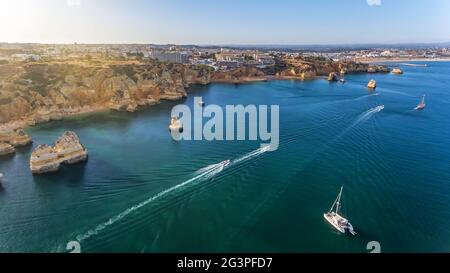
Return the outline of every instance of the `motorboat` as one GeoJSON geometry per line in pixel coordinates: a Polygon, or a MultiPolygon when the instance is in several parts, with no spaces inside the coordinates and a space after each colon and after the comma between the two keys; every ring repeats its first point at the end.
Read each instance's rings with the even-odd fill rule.
{"type": "Polygon", "coordinates": [[[220,163],[222,166],[222,167],[226,167],[231,164],[231,161],[230,160],[226,160],[220,163]]]}
{"type": "Polygon", "coordinates": [[[340,214],[341,203],[341,199],[343,190],[343,186],[342,186],[338,196],[337,197],[331,208],[328,212],[324,214],[324,217],[335,229],[344,234],[348,231],[351,235],[356,235],[356,232],[355,232],[353,227],[349,221],[344,217],[340,214]]]}

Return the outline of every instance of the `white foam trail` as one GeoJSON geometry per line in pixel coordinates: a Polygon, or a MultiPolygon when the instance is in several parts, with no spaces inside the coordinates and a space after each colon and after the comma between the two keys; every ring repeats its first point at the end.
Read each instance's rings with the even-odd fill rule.
{"type": "Polygon", "coordinates": [[[76,238],[79,243],[97,234],[103,230],[124,218],[130,214],[136,211],[154,201],[164,196],[185,186],[196,181],[202,181],[211,178],[221,172],[225,167],[223,163],[211,165],[203,169],[207,170],[198,175],[182,183],[161,192],[138,204],[109,219],[109,220],[99,225],[95,228],[83,234],[77,236],[76,238]]]}
{"type": "MultiPolygon", "coordinates": [[[[131,207],[119,214],[111,218],[107,221],[99,225],[95,228],[83,234],[76,236],[76,241],[81,242],[92,237],[96,235],[108,227],[112,225],[126,217],[130,214],[138,210],[156,200],[168,194],[186,186],[191,183],[196,182],[204,181],[213,177],[223,171],[226,166],[225,161],[217,164],[210,165],[201,169],[196,172],[196,176],[182,183],[165,190],[132,207],[131,207]]],[[[240,163],[244,161],[249,160],[270,150],[270,146],[266,146],[249,153],[233,161],[232,165],[240,163]]]]}
{"type": "Polygon", "coordinates": [[[233,164],[237,164],[251,159],[264,153],[270,151],[271,146],[266,146],[251,152],[239,158],[234,160],[233,163],[233,164]]]}
{"type": "Polygon", "coordinates": [[[333,104],[337,104],[347,102],[353,102],[365,99],[366,98],[372,97],[375,96],[379,96],[379,93],[374,93],[372,94],[366,95],[351,99],[340,100],[330,103],[333,104]]]}
{"type": "Polygon", "coordinates": [[[354,125],[356,125],[362,122],[367,120],[369,118],[374,114],[382,111],[385,107],[384,105],[380,105],[380,106],[375,107],[361,114],[354,123],[354,125]]]}
{"type": "Polygon", "coordinates": [[[357,119],[336,137],[335,139],[337,139],[341,137],[356,126],[363,122],[367,120],[373,115],[376,113],[381,112],[385,107],[384,105],[380,105],[380,106],[375,107],[359,115],[357,119]]]}

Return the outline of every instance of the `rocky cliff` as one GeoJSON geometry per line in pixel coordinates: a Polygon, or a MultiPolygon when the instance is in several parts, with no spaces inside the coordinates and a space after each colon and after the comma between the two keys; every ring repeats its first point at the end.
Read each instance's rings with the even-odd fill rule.
{"type": "Polygon", "coordinates": [[[30,125],[54,120],[58,120],[67,115],[108,108],[133,112],[140,106],[152,105],[157,103],[161,100],[176,100],[186,96],[185,88],[194,83],[206,84],[210,82],[211,72],[207,67],[193,67],[174,64],[151,63],[137,64],[112,64],[100,66],[87,66],[83,64],[70,64],[46,63],[44,64],[28,64],[21,67],[0,67],[0,123],[5,123],[14,120],[21,120],[30,125]]]}
{"type": "Polygon", "coordinates": [[[378,66],[350,61],[343,61],[335,62],[330,60],[316,59],[303,59],[299,58],[297,59],[287,59],[283,60],[285,63],[285,68],[277,73],[277,76],[282,77],[294,77],[303,80],[313,79],[319,76],[324,76],[328,77],[332,75],[332,79],[339,74],[344,75],[348,73],[387,73],[390,71],[384,66],[378,66]]]}
{"type": "MultiPolygon", "coordinates": [[[[297,59],[280,59],[278,64],[265,71],[252,67],[241,67],[232,71],[214,72],[210,67],[153,62],[142,62],[134,63],[114,61],[94,64],[87,62],[69,62],[31,63],[20,65],[0,65],[0,124],[15,121],[19,122],[21,126],[32,125],[53,120],[59,120],[68,115],[107,109],[134,112],[141,106],[145,106],[157,104],[162,100],[179,100],[187,95],[186,88],[193,84],[207,84],[211,82],[240,82],[262,80],[266,80],[266,74],[275,74],[280,78],[284,77],[297,78],[303,80],[312,79],[318,76],[363,72],[369,73],[376,72],[389,72],[385,67],[352,62],[334,62],[330,60],[318,59],[297,59]]],[[[0,140],[14,145],[27,142],[26,137],[16,143],[0,140]]]]}

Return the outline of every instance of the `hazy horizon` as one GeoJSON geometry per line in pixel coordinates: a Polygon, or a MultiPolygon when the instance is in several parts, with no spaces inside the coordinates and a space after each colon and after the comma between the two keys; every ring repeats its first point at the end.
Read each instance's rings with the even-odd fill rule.
{"type": "Polygon", "coordinates": [[[440,0],[359,0],[337,1],[332,0],[300,1],[288,0],[276,1],[266,1],[246,0],[237,2],[220,0],[214,1],[153,0],[149,1],[137,0],[44,0],[40,1],[28,0],[0,0],[0,43],[83,44],[165,44],[215,46],[297,46],[362,45],[437,44],[450,43],[450,18],[446,15],[450,7],[450,1],[440,0]]]}

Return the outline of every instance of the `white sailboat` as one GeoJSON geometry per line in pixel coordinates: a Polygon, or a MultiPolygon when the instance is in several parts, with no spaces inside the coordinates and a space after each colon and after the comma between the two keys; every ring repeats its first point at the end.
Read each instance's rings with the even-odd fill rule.
{"type": "Polygon", "coordinates": [[[425,96],[424,94],[421,101],[418,106],[414,109],[417,110],[421,110],[425,109],[426,106],[425,101],[425,96]]]}
{"type": "Polygon", "coordinates": [[[324,218],[335,228],[340,232],[345,234],[347,230],[350,234],[355,235],[356,235],[356,232],[354,231],[353,227],[349,221],[345,218],[339,214],[339,212],[341,205],[341,199],[343,190],[343,186],[342,185],[340,192],[332,206],[329,212],[328,212],[324,214],[324,218]]]}

